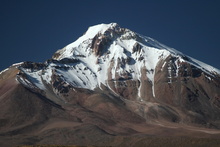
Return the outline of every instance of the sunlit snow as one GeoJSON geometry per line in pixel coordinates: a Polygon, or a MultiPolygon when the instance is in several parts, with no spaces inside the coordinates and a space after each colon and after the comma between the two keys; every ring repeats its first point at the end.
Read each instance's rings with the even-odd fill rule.
{"type": "MultiPolygon", "coordinates": [[[[53,63],[49,63],[46,69],[38,70],[40,71],[31,72],[24,69],[27,75],[29,75],[29,80],[34,83],[37,87],[41,89],[45,89],[44,80],[47,83],[51,83],[51,77],[53,74],[53,68],[56,70],[56,74],[60,74],[65,81],[75,87],[89,89],[93,90],[98,87],[101,88],[102,84],[110,88],[108,84],[109,78],[114,80],[116,77],[116,75],[122,76],[123,73],[129,72],[134,80],[141,80],[141,69],[144,68],[148,71],[146,76],[152,85],[152,93],[155,98],[154,82],[155,70],[160,60],[164,60],[171,55],[177,57],[180,62],[188,62],[199,68],[205,72],[216,73],[220,74],[219,70],[190,57],[191,61],[186,61],[181,57],[183,54],[176,50],[168,47],[149,37],[142,36],[127,29],[125,33],[122,36],[113,38],[111,43],[108,47],[104,54],[100,56],[96,56],[93,52],[91,47],[92,39],[98,34],[104,34],[109,28],[113,28],[117,26],[117,24],[113,23],[110,24],[102,24],[90,27],[85,34],[74,42],[68,45],[63,49],[59,52],[61,53],[57,60],[61,60],[65,58],[72,59],[76,59],[80,61],[77,63],[71,64],[53,63]],[[139,51],[134,52],[133,49],[136,43],[142,47],[139,51]],[[121,61],[129,61],[129,64],[120,65],[124,63],[121,61]],[[64,67],[66,68],[62,68],[58,69],[57,70],[55,66],[64,67]],[[135,36],[139,36],[140,39],[135,39],[134,35],[135,36]],[[110,75],[113,77],[108,77],[110,75]]],[[[166,64],[169,64],[165,61],[162,66],[161,70],[163,70],[166,64]]],[[[171,72],[167,74],[170,78],[170,84],[172,81],[171,72]]],[[[140,85],[138,93],[139,98],[141,96],[140,91],[140,85]]],[[[175,61],[177,68],[177,74],[178,72],[178,65],[175,61]]]]}

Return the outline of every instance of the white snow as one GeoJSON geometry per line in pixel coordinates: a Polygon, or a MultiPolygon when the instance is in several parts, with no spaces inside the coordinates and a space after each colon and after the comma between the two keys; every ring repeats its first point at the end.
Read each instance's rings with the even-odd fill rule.
{"type": "Polygon", "coordinates": [[[207,71],[211,73],[216,73],[220,75],[220,70],[215,68],[214,67],[202,62],[191,57],[190,58],[193,62],[190,63],[197,67],[201,69],[202,70],[207,73],[207,71]]]}
{"type": "Polygon", "coordinates": [[[163,71],[164,67],[165,66],[167,62],[165,61],[162,66],[161,71],[163,71]]]}
{"type": "Polygon", "coordinates": [[[25,62],[18,62],[20,63],[15,63],[11,65],[13,66],[17,66],[15,67],[19,66],[25,62]]]}
{"type": "Polygon", "coordinates": [[[34,84],[34,85],[42,90],[45,90],[46,89],[42,81],[41,76],[41,69],[40,71],[32,72],[28,73],[29,77],[28,77],[32,84],[33,82],[34,84]]]}
{"type": "MultiPolygon", "coordinates": [[[[117,38],[110,46],[108,50],[111,54],[100,56],[102,57],[97,57],[91,53],[91,49],[88,49],[92,38],[99,33],[103,33],[109,28],[117,24],[101,24],[96,26],[90,27],[86,33],[76,41],[66,46],[64,50],[63,54],[59,59],[66,58],[76,58],[75,54],[76,55],[84,55],[86,58],[79,58],[85,65],[87,67],[95,74],[96,72],[97,78],[92,77],[88,75],[85,76],[88,78],[92,78],[91,81],[94,81],[85,84],[86,78],[77,74],[73,71],[68,71],[68,75],[66,79],[70,81],[74,79],[77,84],[74,86],[80,86],[84,88],[94,89],[94,88],[103,84],[107,86],[108,74],[108,70],[113,60],[113,66],[111,69],[112,79],[115,79],[116,75],[120,76],[127,71],[134,71],[132,74],[132,78],[136,80],[141,80],[141,70],[144,66],[148,70],[147,75],[148,79],[152,84],[152,90],[153,96],[155,96],[154,87],[154,79],[155,69],[157,64],[161,59],[165,59],[170,53],[170,52],[162,48],[164,46],[156,42],[160,45],[154,45],[151,38],[151,46],[147,46],[150,38],[146,38],[147,43],[138,42],[130,37],[128,36],[135,36],[135,33],[131,31],[127,31],[121,38],[117,38]],[[140,52],[136,52],[132,55],[132,50],[135,43],[139,43],[143,47],[140,52]],[[125,64],[127,65],[120,65],[122,62],[122,60],[126,60],[131,57],[135,63],[131,65],[125,64]],[[69,78],[74,73],[73,79],[69,78]],[[143,59],[139,61],[140,58],[144,58],[143,59]],[[95,63],[98,61],[98,64],[95,63]],[[157,47],[160,46],[160,48],[157,47]]],[[[138,94],[140,97],[140,92],[141,86],[139,88],[138,94]]],[[[63,74],[65,73],[59,71],[63,74]]]]}
{"type": "Polygon", "coordinates": [[[210,77],[206,75],[205,77],[211,81],[212,80],[211,77],[210,77]]]}
{"type": "Polygon", "coordinates": [[[103,34],[108,28],[111,28],[117,25],[116,23],[111,23],[109,24],[101,24],[90,27],[88,29],[84,35],[79,38],[74,42],[68,45],[64,48],[65,50],[63,54],[59,59],[62,59],[63,58],[72,56],[73,49],[79,47],[79,45],[80,45],[84,42],[92,41],[90,40],[93,38],[99,33],[103,34]]]}
{"type": "MultiPolygon", "coordinates": [[[[16,67],[22,64],[24,62],[18,62],[20,63],[15,63],[10,66],[10,67],[15,66],[16,67]]],[[[0,72],[0,74],[1,74],[7,71],[8,70],[10,69],[8,68],[5,69],[0,72]]]]}
{"type": "Polygon", "coordinates": [[[41,75],[43,80],[47,82],[46,83],[50,84],[51,83],[52,69],[53,69],[51,65],[47,68],[47,69],[43,71],[42,75],[41,75]]]}
{"type": "MultiPolygon", "coordinates": [[[[73,59],[77,59],[81,62],[75,63],[66,64],[58,63],[50,63],[46,69],[32,72],[27,69],[24,69],[25,73],[29,76],[29,82],[34,83],[34,85],[41,89],[46,89],[42,80],[46,81],[47,83],[51,83],[52,70],[56,68],[56,74],[61,75],[62,79],[68,83],[75,87],[89,89],[93,90],[98,87],[102,88],[101,87],[101,83],[102,84],[108,87],[114,92],[110,87],[108,83],[109,79],[115,80],[116,76],[122,76],[128,71],[131,75],[132,80],[141,80],[142,76],[141,70],[144,68],[147,70],[146,76],[152,85],[152,89],[153,97],[156,97],[155,92],[154,83],[155,71],[158,64],[161,60],[165,61],[166,58],[171,55],[178,58],[175,62],[176,70],[176,74],[178,74],[179,67],[176,61],[184,62],[188,62],[192,64],[206,72],[215,73],[220,74],[220,70],[213,68],[213,67],[201,62],[190,57],[191,61],[186,61],[182,58],[183,54],[175,49],[168,47],[149,37],[142,36],[127,29],[125,34],[120,37],[113,39],[111,43],[106,52],[104,52],[102,56],[96,56],[93,52],[91,48],[92,39],[98,34],[104,34],[108,29],[118,26],[114,23],[109,24],[102,24],[94,26],[89,28],[85,34],[74,42],[68,45],[63,49],[59,51],[61,54],[58,60],[65,58],[73,59]],[[140,50],[135,52],[133,50],[135,44],[142,46],[140,50]],[[135,39],[135,35],[140,37],[142,39],[135,39]],[[108,77],[109,73],[110,71],[113,77],[108,77]],[[130,63],[124,63],[124,61],[129,61],[130,59],[130,63]],[[57,69],[56,66],[62,67],[57,69]]],[[[162,71],[167,63],[169,83],[172,83],[172,68],[169,64],[169,62],[164,62],[161,69],[162,71]]],[[[138,88],[138,96],[141,100],[141,84],[138,88]]]]}
{"type": "Polygon", "coordinates": [[[92,90],[96,88],[97,84],[97,80],[95,74],[91,71],[88,69],[84,69],[87,67],[81,63],[75,66],[75,68],[66,70],[57,70],[57,73],[61,75],[65,80],[66,81],[72,85],[76,87],[83,88],[92,89],[92,90]]]}
{"type": "Polygon", "coordinates": [[[0,72],[0,75],[10,69],[8,68],[5,69],[0,72]]]}

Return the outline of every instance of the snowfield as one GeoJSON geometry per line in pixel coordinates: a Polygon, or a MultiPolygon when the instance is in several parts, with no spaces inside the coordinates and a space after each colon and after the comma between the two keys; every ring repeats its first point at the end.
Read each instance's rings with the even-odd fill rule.
{"type": "MultiPolygon", "coordinates": [[[[168,47],[149,37],[146,37],[126,29],[120,28],[115,22],[110,24],[102,24],[90,27],[85,34],[74,42],[68,45],[61,50],[57,51],[58,56],[53,59],[60,61],[64,59],[76,60],[80,61],[73,64],[67,63],[52,62],[48,64],[46,69],[42,69],[38,71],[33,72],[26,69],[21,69],[29,76],[28,80],[40,89],[45,90],[44,81],[48,84],[52,82],[51,78],[53,74],[62,75],[63,80],[75,87],[89,89],[93,90],[98,87],[101,89],[102,84],[110,88],[108,82],[110,80],[115,80],[118,76],[123,77],[126,73],[130,73],[131,79],[136,80],[141,80],[141,71],[144,67],[148,71],[146,76],[152,84],[152,93],[155,98],[154,85],[155,68],[161,60],[165,60],[168,56],[176,57],[175,66],[177,67],[176,72],[178,75],[178,62],[187,62],[202,70],[210,75],[216,74],[220,74],[220,70],[213,67],[202,62],[187,56],[188,60],[183,59],[184,54],[172,48],[168,47]],[[103,54],[99,55],[95,54],[91,44],[95,42],[96,40],[97,42],[94,46],[103,47],[104,49],[100,51],[103,54]],[[103,44],[106,38],[109,39],[105,46],[103,44]],[[94,39],[97,35],[97,40],[94,39]]],[[[169,63],[164,62],[161,70],[163,70],[165,65],[169,63]]],[[[140,88],[138,94],[140,96],[140,88]]],[[[173,81],[170,79],[170,84],[173,81]]],[[[169,77],[172,78],[170,73],[169,77]]],[[[26,84],[30,84],[27,81],[26,84]]]]}

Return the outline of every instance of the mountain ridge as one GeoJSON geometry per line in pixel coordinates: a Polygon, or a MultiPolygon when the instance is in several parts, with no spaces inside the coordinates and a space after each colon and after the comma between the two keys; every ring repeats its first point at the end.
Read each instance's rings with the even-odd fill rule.
{"type": "Polygon", "coordinates": [[[89,28],[86,33],[74,42],[59,50],[49,59],[43,63],[27,62],[23,62],[15,64],[0,73],[0,106],[1,110],[0,117],[4,123],[0,124],[0,135],[7,137],[8,134],[14,136],[17,144],[28,141],[28,138],[23,136],[25,134],[36,139],[30,143],[50,143],[54,136],[59,136],[64,139],[58,139],[56,143],[61,144],[67,141],[81,145],[85,145],[88,142],[94,144],[99,144],[92,134],[97,134],[109,143],[113,139],[118,146],[117,136],[143,135],[162,136],[172,136],[172,134],[167,132],[173,132],[173,136],[191,136],[190,133],[200,136],[214,137],[218,137],[220,133],[220,99],[220,71],[213,67],[190,57],[176,50],[166,46],[151,38],[143,36],[128,29],[120,27],[115,23],[97,25],[89,28]],[[16,139],[16,135],[21,135],[21,142],[16,139]],[[61,136],[67,132],[71,137],[61,136]],[[78,132],[79,136],[74,136],[75,132],[78,132]],[[22,118],[16,117],[16,112],[22,118]],[[86,135],[84,131],[89,131],[90,133],[86,135]],[[33,128],[32,122],[38,129],[33,128]],[[152,127],[154,131],[148,131],[152,127]],[[80,134],[84,137],[80,139],[80,134]],[[61,126],[57,125],[60,121],[61,126]],[[179,132],[181,129],[184,133],[179,132]]]}
{"type": "MultiPolygon", "coordinates": [[[[179,63],[183,62],[187,62],[209,74],[209,75],[218,74],[220,73],[220,71],[211,66],[203,63],[190,57],[186,56],[180,52],[170,48],[148,37],[139,36],[139,35],[127,29],[121,28],[115,23],[110,24],[102,24],[94,26],[89,28],[85,34],[74,42],[68,45],[63,49],[58,51],[54,54],[52,59],[58,60],[73,60],[75,65],[76,61],[80,61],[80,63],[74,67],[78,67],[78,70],[84,68],[91,72],[86,74],[82,71],[80,74],[74,73],[74,75],[78,75],[74,78],[70,80],[71,74],[67,72],[67,81],[75,81],[75,85],[72,83],[75,86],[79,85],[79,87],[93,89],[102,84],[107,85],[106,81],[110,78],[105,76],[107,76],[107,70],[111,64],[112,61],[116,62],[113,68],[111,68],[112,76],[110,79],[114,80],[115,76],[122,76],[119,74],[123,74],[130,73],[130,78],[139,79],[140,81],[140,76],[136,76],[141,73],[141,68],[145,66],[149,72],[147,74],[148,79],[153,83],[154,79],[154,72],[157,65],[159,61],[163,59],[163,60],[169,56],[173,56],[174,58],[178,58],[175,62],[176,74],[178,74],[179,63]],[[144,44],[149,44],[155,47],[149,47],[144,44]],[[135,64],[135,67],[132,65],[127,66],[129,64],[135,64]],[[131,72],[136,72],[132,76],[131,72]],[[118,67],[116,66],[124,66],[126,67],[118,67]],[[107,47],[109,49],[102,49],[107,47]],[[127,64],[124,62],[130,62],[127,64]],[[118,64],[124,64],[122,65],[116,65],[118,64]],[[116,72],[122,72],[118,74],[116,72]],[[81,76],[84,74],[86,76],[81,76]]],[[[40,77],[35,76],[39,82],[41,81],[40,77]]],[[[43,84],[35,83],[40,86],[41,86],[41,90],[43,84]]],[[[49,83],[45,77],[41,77],[49,83]]],[[[67,70],[70,72],[74,72],[74,70],[67,70]]],[[[60,71],[59,70],[60,74],[66,74],[60,71]]],[[[50,75],[47,75],[50,80],[50,75]]],[[[162,65],[165,66],[166,62],[162,65]]],[[[51,71],[47,71],[51,74],[51,71]]]]}

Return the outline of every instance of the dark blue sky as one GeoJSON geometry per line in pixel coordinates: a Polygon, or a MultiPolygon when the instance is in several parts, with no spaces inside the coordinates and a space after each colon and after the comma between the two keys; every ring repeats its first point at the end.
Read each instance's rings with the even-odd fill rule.
{"type": "Polygon", "coordinates": [[[137,0],[133,1],[129,0],[46,0],[1,0],[0,5],[0,46],[1,50],[0,59],[0,71],[15,63],[25,61],[43,62],[51,57],[54,52],[59,49],[74,41],[84,33],[89,26],[104,23],[116,22],[122,27],[128,28],[143,35],[151,37],[166,45],[174,48],[188,55],[213,66],[220,69],[220,47],[219,43],[220,35],[220,0],[137,0]]]}

